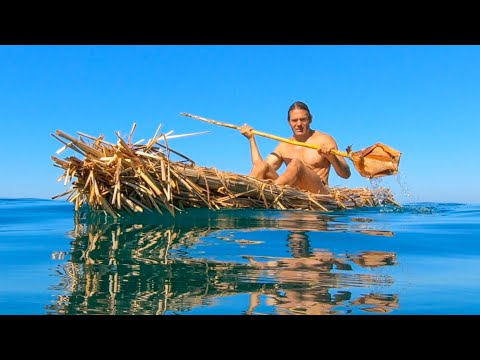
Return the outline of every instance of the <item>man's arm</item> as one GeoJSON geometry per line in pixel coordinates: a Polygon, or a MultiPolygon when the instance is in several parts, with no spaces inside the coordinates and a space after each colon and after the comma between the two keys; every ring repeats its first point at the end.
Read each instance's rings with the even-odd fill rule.
{"type": "MultiPolygon", "coordinates": [[[[252,132],[253,128],[245,123],[240,129],[242,134],[249,140],[252,164],[255,164],[257,162],[264,161],[259,151],[254,134],[252,132]]],[[[280,150],[280,145],[275,150],[266,157],[265,161],[276,171],[281,166],[283,161],[280,150]]]]}
{"type": "Polygon", "coordinates": [[[259,151],[256,141],[255,136],[251,136],[249,139],[250,149],[251,154],[251,158],[252,164],[255,164],[256,162],[263,161],[263,159],[259,151]]]}
{"type": "Polygon", "coordinates": [[[345,179],[348,179],[351,175],[350,167],[343,157],[342,157],[338,155],[332,155],[331,153],[332,158],[330,159],[329,157],[329,160],[336,172],[339,176],[345,179]]]}
{"type": "Polygon", "coordinates": [[[263,161],[263,159],[260,153],[257,145],[256,142],[254,134],[252,132],[253,128],[250,126],[246,124],[244,124],[241,128],[240,130],[242,134],[243,135],[249,140],[251,157],[252,164],[254,164],[259,161],[263,161]]]}
{"type": "Polygon", "coordinates": [[[319,151],[322,155],[326,157],[336,171],[337,175],[343,178],[348,179],[351,175],[350,168],[344,157],[337,155],[331,154],[330,151],[332,149],[338,150],[338,147],[334,139],[330,135],[326,142],[319,151]]]}
{"type": "MultiPolygon", "coordinates": [[[[265,161],[269,166],[270,168],[264,176],[268,176],[266,177],[274,179],[279,176],[276,172],[281,166],[283,162],[283,158],[281,154],[281,144],[279,144],[274,151],[269,154],[266,158],[265,161]]],[[[241,133],[249,140],[251,156],[252,164],[255,169],[255,165],[263,161],[263,159],[259,151],[253,132],[252,133],[253,128],[246,124],[240,128],[241,133]]]]}
{"type": "Polygon", "coordinates": [[[276,171],[280,168],[283,162],[282,152],[281,151],[281,144],[279,144],[275,149],[275,150],[270,153],[266,158],[265,161],[276,171]]]}

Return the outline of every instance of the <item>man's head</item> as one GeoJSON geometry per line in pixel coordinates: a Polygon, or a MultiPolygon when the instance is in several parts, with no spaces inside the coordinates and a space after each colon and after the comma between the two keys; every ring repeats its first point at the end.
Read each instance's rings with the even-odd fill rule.
{"type": "Polygon", "coordinates": [[[310,135],[310,125],[313,119],[313,117],[307,105],[300,101],[295,101],[290,107],[288,111],[288,122],[291,127],[295,137],[302,138],[310,135]]]}
{"type": "Polygon", "coordinates": [[[307,105],[303,102],[299,101],[295,101],[288,109],[287,120],[290,120],[291,114],[290,114],[292,110],[304,110],[307,112],[310,123],[313,119],[313,117],[307,105]]]}

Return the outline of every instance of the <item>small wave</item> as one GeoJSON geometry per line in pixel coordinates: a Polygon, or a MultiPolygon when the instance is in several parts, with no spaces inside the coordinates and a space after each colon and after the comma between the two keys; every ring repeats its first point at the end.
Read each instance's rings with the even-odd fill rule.
{"type": "Polygon", "coordinates": [[[440,206],[443,204],[435,203],[407,203],[400,207],[394,206],[386,206],[379,208],[379,212],[384,213],[389,213],[412,214],[432,214],[441,212],[446,211],[451,211],[451,204],[446,204],[450,206],[447,208],[440,206]]]}

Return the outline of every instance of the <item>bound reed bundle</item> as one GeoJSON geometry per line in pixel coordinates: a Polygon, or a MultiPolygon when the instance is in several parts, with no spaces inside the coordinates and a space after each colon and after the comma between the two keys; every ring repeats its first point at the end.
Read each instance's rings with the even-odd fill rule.
{"type": "Polygon", "coordinates": [[[275,185],[272,181],[259,180],[245,175],[199,166],[191,159],[169,147],[168,140],[175,137],[195,135],[200,133],[178,135],[158,134],[160,126],[152,139],[144,145],[131,142],[136,125],[134,124],[127,140],[123,139],[119,132],[115,132],[118,138],[116,144],[105,141],[103,135],[96,137],[78,132],[78,139],[59,130],[52,136],[62,143],[63,147],[57,151],[57,155],[69,148],[81,155],[82,159],[76,156],[70,156],[63,159],[53,156],[54,166],[61,168],[65,171],[58,181],[64,181],[64,185],[72,183],[71,189],[52,198],[68,197],[68,201],[74,203],[77,211],[84,203],[93,209],[102,210],[114,217],[118,217],[125,213],[156,211],[162,214],[165,209],[172,215],[177,211],[189,208],[209,208],[213,210],[227,208],[302,209],[328,211],[337,209],[368,206],[376,206],[387,203],[396,204],[389,189],[382,188],[370,190],[366,188],[331,188],[328,195],[314,194],[291,187],[275,185]]]}

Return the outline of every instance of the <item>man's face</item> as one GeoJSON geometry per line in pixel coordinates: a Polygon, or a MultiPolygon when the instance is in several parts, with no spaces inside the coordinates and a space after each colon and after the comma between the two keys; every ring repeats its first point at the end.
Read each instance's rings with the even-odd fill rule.
{"type": "Polygon", "coordinates": [[[310,130],[310,125],[311,121],[309,120],[308,111],[301,109],[294,109],[290,111],[289,121],[289,125],[290,125],[295,136],[303,136],[308,134],[310,130]]]}

